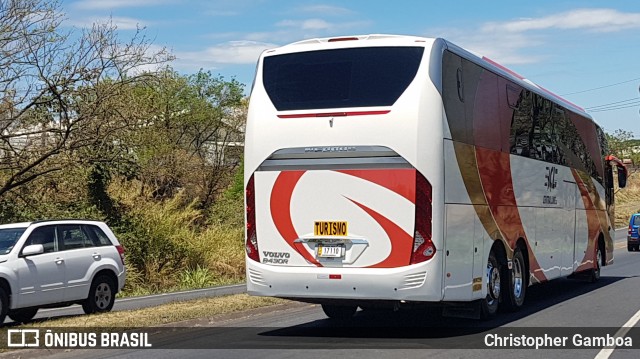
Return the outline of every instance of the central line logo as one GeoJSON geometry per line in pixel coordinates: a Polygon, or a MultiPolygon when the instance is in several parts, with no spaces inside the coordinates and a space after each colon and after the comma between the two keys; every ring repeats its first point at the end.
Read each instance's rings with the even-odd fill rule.
{"type": "Polygon", "coordinates": [[[546,175],[545,173],[545,181],[546,179],[545,186],[549,192],[550,191],[554,190],[557,186],[556,175],[558,173],[558,169],[554,166],[550,166],[552,167],[546,167],[547,173],[546,175]]]}

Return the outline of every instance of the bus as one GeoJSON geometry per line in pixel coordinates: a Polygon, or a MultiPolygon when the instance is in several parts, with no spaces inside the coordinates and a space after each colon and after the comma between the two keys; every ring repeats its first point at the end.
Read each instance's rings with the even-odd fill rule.
{"type": "Polygon", "coordinates": [[[614,178],[623,188],[627,173],[621,162],[607,155],[606,135],[584,110],[489,59],[474,54],[443,39],[390,35],[368,35],[306,40],[266,51],[259,58],[249,104],[245,140],[246,270],[247,290],[250,295],[279,297],[320,304],[328,318],[350,319],[359,307],[365,309],[387,305],[437,304],[452,314],[461,307],[475,318],[494,316],[499,307],[516,310],[523,306],[528,286],[573,274],[598,280],[601,267],[613,263],[614,178]]]}

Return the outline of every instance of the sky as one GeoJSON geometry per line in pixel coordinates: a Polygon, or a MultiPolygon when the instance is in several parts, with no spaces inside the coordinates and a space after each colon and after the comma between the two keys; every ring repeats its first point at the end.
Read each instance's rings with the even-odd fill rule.
{"type": "Polygon", "coordinates": [[[640,138],[640,2],[636,0],[604,1],[579,0],[497,1],[468,1],[316,0],[60,0],[66,19],[64,26],[80,28],[111,19],[118,27],[119,34],[124,38],[130,37],[138,27],[142,27],[155,46],[168,48],[176,58],[170,65],[180,73],[191,74],[203,69],[228,79],[234,78],[250,89],[258,57],[263,50],[310,38],[370,34],[394,34],[444,38],[475,53],[486,56],[585,109],[609,134],[619,129],[632,132],[635,138],[640,138]]]}

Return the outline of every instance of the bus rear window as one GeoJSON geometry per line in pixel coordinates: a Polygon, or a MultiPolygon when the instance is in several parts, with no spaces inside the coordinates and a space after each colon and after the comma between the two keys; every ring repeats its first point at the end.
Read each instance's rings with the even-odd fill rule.
{"type": "Polygon", "coordinates": [[[392,106],[415,77],[424,51],[424,47],[366,47],[303,52],[265,57],[263,68],[263,82],[269,97],[278,111],[355,107],[392,106]]]}

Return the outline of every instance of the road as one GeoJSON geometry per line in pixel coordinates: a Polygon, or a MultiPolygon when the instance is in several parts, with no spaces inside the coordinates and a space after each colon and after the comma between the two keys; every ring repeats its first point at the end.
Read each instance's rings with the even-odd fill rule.
{"type": "MultiPolygon", "coordinates": [[[[596,285],[576,280],[561,279],[529,288],[524,309],[515,313],[501,313],[495,319],[484,321],[441,317],[429,312],[412,310],[396,312],[359,312],[351,325],[345,326],[328,320],[318,305],[294,304],[271,311],[239,315],[214,323],[194,323],[194,327],[161,334],[153,339],[153,349],[128,349],[49,351],[40,353],[52,358],[114,358],[152,358],[156,359],[180,357],[199,358],[321,358],[338,355],[364,359],[375,358],[484,358],[536,358],[540,357],[569,358],[582,357],[603,359],[637,358],[639,350],[622,348],[604,351],[600,347],[585,349],[463,349],[478,346],[474,343],[487,334],[496,333],[503,335],[510,333],[543,334],[558,336],[584,332],[589,335],[589,328],[599,328],[599,336],[606,330],[612,334],[624,325],[636,326],[640,304],[640,252],[626,252],[626,229],[616,232],[615,265],[603,268],[601,280],[596,285]],[[200,325],[213,325],[217,328],[204,328],[200,325]],[[195,348],[230,348],[226,349],[199,349],[195,348]]],[[[632,338],[640,340],[636,332],[632,338]]]]}

